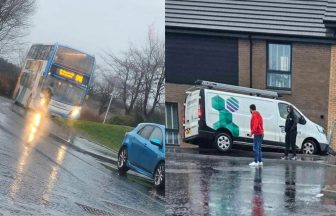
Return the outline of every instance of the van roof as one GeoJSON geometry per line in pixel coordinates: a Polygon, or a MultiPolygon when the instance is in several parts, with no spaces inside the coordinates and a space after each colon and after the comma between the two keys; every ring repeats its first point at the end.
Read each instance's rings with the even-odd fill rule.
{"type": "Polygon", "coordinates": [[[235,93],[227,91],[211,89],[204,88],[200,90],[208,91],[212,92],[225,93],[238,96],[242,97],[246,97],[253,98],[257,100],[269,101],[273,101],[282,102],[288,104],[292,104],[290,103],[289,102],[277,99],[268,98],[260,96],[249,95],[245,94],[235,93]]]}

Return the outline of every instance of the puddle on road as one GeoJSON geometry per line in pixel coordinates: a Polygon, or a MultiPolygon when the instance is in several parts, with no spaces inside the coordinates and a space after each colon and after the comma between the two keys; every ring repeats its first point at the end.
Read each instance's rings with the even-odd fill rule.
{"type": "Polygon", "coordinates": [[[310,215],[314,214],[327,215],[333,215],[336,211],[336,201],[324,201],[325,197],[315,197],[320,193],[326,181],[336,181],[335,176],[330,168],[316,164],[314,167],[304,164],[296,165],[292,163],[274,163],[263,168],[250,168],[248,164],[231,161],[210,162],[205,159],[197,162],[193,161],[180,161],[180,163],[168,163],[166,188],[167,192],[166,197],[167,202],[166,211],[166,215],[254,215],[255,212],[262,212],[263,215],[289,215],[295,212],[296,215],[310,215]],[[189,163],[194,163],[198,166],[189,167],[189,163]]]}
{"type": "Polygon", "coordinates": [[[130,183],[135,187],[154,198],[163,201],[165,201],[165,190],[157,189],[154,186],[154,184],[152,180],[146,177],[139,174],[129,174],[131,173],[121,174],[119,173],[116,166],[110,166],[112,165],[104,162],[100,162],[106,169],[110,170],[112,175],[117,175],[121,179],[130,183]]]}

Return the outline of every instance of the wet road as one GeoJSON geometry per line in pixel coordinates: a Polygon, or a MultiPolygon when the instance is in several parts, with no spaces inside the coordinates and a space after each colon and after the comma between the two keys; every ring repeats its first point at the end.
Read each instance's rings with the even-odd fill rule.
{"type": "MultiPolygon", "coordinates": [[[[166,153],[183,153],[196,155],[200,155],[218,157],[236,157],[253,158],[254,156],[253,149],[252,151],[252,146],[241,146],[237,145],[229,151],[223,153],[213,148],[209,148],[207,149],[195,147],[196,148],[181,148],[177,146],[170,146],[166,147],[166,153]]],[[[284,149],[264,148],[262,150],[262,155],[264,159],[280,159],[284,154],[284,149]]],[[[298,160],[301,161],[322,161],[327,160],[328,155],[309,155],[298,153],[297,154],[298,160]]]]}
{"type": "Polygon", "coordinates": [[[120,177],[115,170],[108,167],[101,162],[94,158],[76,151],[65,144],[56,141],[46,135],[47,125],[42,120],[39,128],[33,125],[40,120],[30,116],[23,118],[10,110],[11,106],[10,101],[0,98],[0,209],[0,215],[113,215],[164,215],[165,205],[163,192],[157,191],[146,181],[140,178],[129,175],[120,177]]]}
{"type": "Polygon", "coordinates": [[[283,163],[270,162],[265,164],[263,168],[249,168],[247,159],[236,160],[232,157],[223,156],[222,160],[195,159],[181,160],[176,154],[173,159],[167,155],[166,172],[166,198],[167,202],[166,215],[253,215],[257,216],[264,215],[336,215],[336,200],[328,198],[321,195],[321,190],[328,180],[328,184],[336,184],[336,168],[331,168],[317,164],[315,165],[310,163],[306,165],[295,163],[291,161],[283,163]]]}

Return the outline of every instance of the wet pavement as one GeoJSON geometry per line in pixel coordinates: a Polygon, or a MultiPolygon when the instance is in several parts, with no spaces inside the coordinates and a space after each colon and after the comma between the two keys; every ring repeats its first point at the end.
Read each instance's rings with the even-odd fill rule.
{"type": "Polygon", "coordinates": [[[271,159],[265,163],[263,168],[251,168],[248,166],[249,160],[244,158],[237,160],[237,158],[223,155],[220,159],[212,160],[208,158],[182,159],[177,152],[174,156],[167,155],[166,172],[166,198],[167,202],[166,215],[254,215],[258,216],[263,215],[336,215],[336,199],[325,196],[321,191],[326,185],[331,185],[336,183],[336,168],[310,162],[303,162],[299,163],[292,161],[279,163],[271,159]]]}
{"type": "Polygon", "coordinates": [[[48,123],[41,118],[29,114],[24,118],[16,113],[11,111],[12,107],[11,101],[0,97],[0,215],[9,215],[163,215],[165,209],[164,192],[155,190],[151,183],[142,178],[132,175],[120,176],[114,167],[91,156],[80,152],[73,148],[48,136],[48,123]]]}
{"type": "MultiPolygon", "coordinates": [[[[196,156],[203,155],[218,157],[228,156],[237,157],[245,157],[250,158],[254,157],[254,152],[253,154],[252,146],[238,145],[235,144],[231,150],[223,153],[213,148],[198,148],[196,145],[191,148],[182,148],[178,146],[170,146],[166,147],[166,153],[183,153],[191,155],[192,154],[196,156]]],[[[284,154],[284,149],[280,149],[263,147],[262,151],[263,155],[263,158],[272,159],[280,159],[284,154]]],[[[327,161],[329,155],[309,155],[297,153],[298,159],[302,161],[327,161]]]]}

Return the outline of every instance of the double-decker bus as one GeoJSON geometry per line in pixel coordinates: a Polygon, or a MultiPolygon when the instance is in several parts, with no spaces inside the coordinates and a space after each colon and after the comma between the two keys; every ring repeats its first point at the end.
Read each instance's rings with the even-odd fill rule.
{"type": "Polygon", "coordinates": [[[79,118],[82,106],[88,92],[95,66],[95,59],[93,56],[69,47],[57,44],[53,45],[34,44],[31,47],[24,62],[20,77],[18,81],[14,95],[15,101],[18,104],[26,108],[37,109],[43,101],[43,96],[42,91],[49,87],[52,91],[50,101],[48,104],[48,110],[51,115],[61,116],[66,118],[75,119],[79,118]]]}

